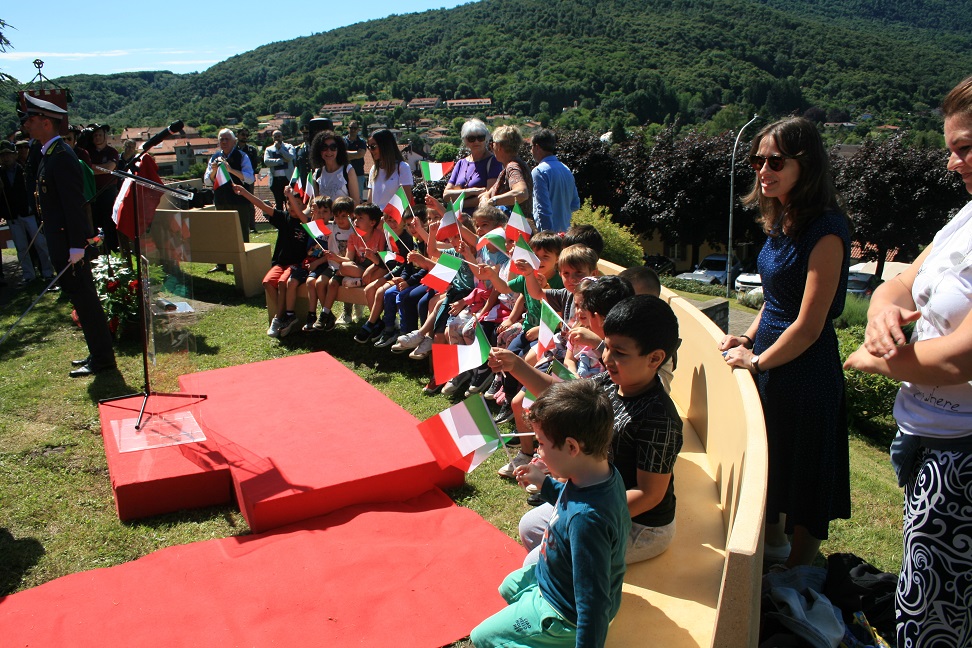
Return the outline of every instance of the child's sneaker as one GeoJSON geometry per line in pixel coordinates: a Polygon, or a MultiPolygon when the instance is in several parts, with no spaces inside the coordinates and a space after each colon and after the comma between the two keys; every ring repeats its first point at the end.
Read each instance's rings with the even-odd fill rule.
{"type": "Polygon", "coordinates": [[[279,330],[279,337],[281,338],[285,337],[291,333],[297,324],[298,320],[295,314],[291,314],[280,321],[279,330]]]}
{"type": "Polygon", "coordinates": [[[424,395],[431,396],[437,394],[442,388],[442,386],[436,384],[434,378],[431,378],[422,391],[424,395]]]}
{"type": "Polygon", "coordinates": [[[512,479],[514,478],[514,472],[516,468],[529,464],[532,460],[532,457],[520,451],[518,452],[509,463],[497,470],[497,474],[502,477],[512,479]]]}
{"type": "Polygon", "coordinates": [[[353,316],[355,320],[360,320],[365,317],[364,310],[364,305],[360,304],[353,304],[353,316]]]}
{"type": "Polygon", "coordinates": [[[387,348],[395,344],[398,338],[399,334],[397,329],[393,329],[390,331],[383,331],[378,339],[373,345],[377,348],[387,348]]]}
{"type": "Polygon", "coordinates": [[[501,374],[496,374],[493,379],[492,382],[487,390],[484,394],[484,398],[488,400],[495,400],[497,393],[503,388],[503,380],[501,374]]]}
{"type": "Polygon", "coordinates": [[[313,313],[308,313],[305,324],[301,330],[305,332],[313,331],[315,323],[317,319],[316,315],[313,313]]]}
{"type": "Polygon", "coordinates": [[[459,391],[470,379],[471,375],[471,371],[467,371],[461,373],[457,376],[446,382],[442,389],[443,395],[451,395],[459,391]]]}
{"type": "Polygon", "coordinates": [[[314,328],[318,330],[330,331],[334,329],[336,324],[336,318],[332,312],[326,312],[322,311],[317,322],[314,324],[314,328]]]}
{"type": "Polygon", "coordinates": [[[409,358],[416,360],[423,360],[429,356],[432,350],[433,341],[431,337],[425,336],[409,355],[409,358]]]}
{"type": "Polygon", "coordinates": [[[340,323],[343,325],[349,325],[353,324],[352,308],[350,304],[345,304],[344,309],[341,316],[340,323]]]}
{"type": "Polygon", "coordinates": [[[416,330],[400,336],[399,336],[395,344],[391,347],[391,351],[395,353],[401,353],[416,348],[421,342],[426,337],[417,330],[416,330]]]}
{"type": "Polygon", "coordinates": [[[365,323],[354,336],[354,341],[359,343],[364,344],[370,341],[380,334],[378,330],[378,325],[370,322],[365,322],[365,323]]]}
{"type": "Polygon", "coordinates": [[[271,337],[279,337],[279,335],[281,320],[276,316],[274,316],[269,327],[267,331],[267,335],[271,337]]]}
{"type": "Polygon", "coordinates": [[[492,385],[493,379],[492,371],[487,366],[478,368],[473,371],[469,386],[464,395],[468,397],[473,394],[480,393],[492,385]]]}
{"type": "Polygon", "coordinates": [[[493,417],[493,421],[498,425],[508,422],[514,419],[514,414],[509,403],[504,403],[498,413],[493,417]]]}

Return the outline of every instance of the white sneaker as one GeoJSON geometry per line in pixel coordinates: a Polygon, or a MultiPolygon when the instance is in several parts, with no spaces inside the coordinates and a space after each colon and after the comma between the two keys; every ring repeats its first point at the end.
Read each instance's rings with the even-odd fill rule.
{"type": "Polygon", "coordinates": [[[433,341],[431,337],[425,336],[420,342],[418,346],[409,354],[409,358],[416,360],[422,360],[428,357],[432,350],[433,341]]]}
{"type": "Polygon", "coordinates": [[[353,324],[352,307],[350,304],[345,304],[340,320],[340,323],[344,325],[349,325],[353,324]]]}
{"type": "Polygon", "coordinates": [[[354,320],[360,320],[364,318],[364,305],[359,304],[355,304],[353,307],[354,320]]]}
{"type": "Polygon", "coordinates": [[[534,495],[540,493],[540,488],[533,484],[528,484],[525,488],[526,493],[529,495],[534,495]]]}
{"type": "Polygon", "coordinates": [[[395,353],[401,353],[413,349],[418,346],[425,336],[416,330],[400,336],[399,336],[395,344],[391,346],[391,351],[395,353]]]}
{"type": "Polygon", "coordinates": [[[279,337],[281,321],[278,317],[274,316],[268,329],[266,334],[271,337],[279,337]]]}
{"type": "Polygon", "coordinates": [[[519,451],[510,462],[497,470],[497,474],[502,477],[511,479],[514,478],[514,472],[516,468],[530,463],[532,461],[532,457],[520,451],[519,451]]]}
{"type": "Polygon", "coordinates": [[[446,382],[442,389],[442,395],[451,395],[459,391],[470,379],[472,371],[466,371],[446,382]]]}

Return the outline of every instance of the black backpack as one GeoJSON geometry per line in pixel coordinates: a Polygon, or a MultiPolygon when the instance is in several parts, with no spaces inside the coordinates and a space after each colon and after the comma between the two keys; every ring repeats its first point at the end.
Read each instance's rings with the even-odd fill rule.
{"type": "Polygon", "coordinates": [[[895,593],[898,579],[897,575],[883,572],[854,554],[846,553],[839,553],[828,556],[827,565],[827,575],[823,592],[844,614],[845,622],[850,623],[850,617],[854,611],[862,611],[871,625],[886,639],[894,640],[896,633],[895,604],[895,593]]]}

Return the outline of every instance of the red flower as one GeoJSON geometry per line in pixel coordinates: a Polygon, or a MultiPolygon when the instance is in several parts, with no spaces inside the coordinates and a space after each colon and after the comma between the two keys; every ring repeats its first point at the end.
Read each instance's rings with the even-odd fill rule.
{"type": "Polygon", "coordinates": [[[137,279],[130,281],[128,286],[129,290],[133,293],[137,291],[139,285],[139,281],[137,279]]]}
{"type": "Polygon", "coordinates": [[[113,280],[106,283],[106,292],[112,293],[116,291],[120,286],[120,282],[116,280],[113,280]]]}

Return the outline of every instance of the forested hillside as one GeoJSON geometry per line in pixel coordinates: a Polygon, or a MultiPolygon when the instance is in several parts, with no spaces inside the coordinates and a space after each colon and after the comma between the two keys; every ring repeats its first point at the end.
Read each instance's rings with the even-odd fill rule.
{"type": "Polygon", "coordinates": [[[747,104],[771,116],[815,106],[856,114],[921,112],[937,105],[944,93],[959,79],[972,72],[972,0],[841,1],[837,0],[485,0],[453,9],[390,17],[266,46],[235,56],[199,74],[173,75],[167,72],[67,77],[57,80],[74,91],[72,111],[85,120],[106,120],[114,125],[164,123],[179,117],[191,122],[221,124],[228,118],[244,119],[284,110],[299,116],[317,110],[322,103],[345,101],[352,97],[397,98],[438,95],[444,98],[491,97],[499,111],[532,116],[543,110],[555,114],[575,101],[632,122],[660,122],[679,113],[685,121],[699,121],[713,104],[747,104]]]}

